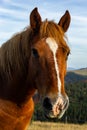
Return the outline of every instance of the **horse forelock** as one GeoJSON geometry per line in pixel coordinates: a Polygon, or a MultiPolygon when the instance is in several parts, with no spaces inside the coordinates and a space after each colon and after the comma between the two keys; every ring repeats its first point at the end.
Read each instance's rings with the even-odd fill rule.
{"type": "Polygon", "coordinates": [[[51,37],[55,39],[58,45],[58,46],[62,47],[65,51],[70,52],[69,46],[68,46],[66,42],[67,40],[68,42],[67,37],[61,27],[53,21],[49,21],[46,19],[42,24],[40,30],[40,34],[41,38],[44,37],[51,37]]]}

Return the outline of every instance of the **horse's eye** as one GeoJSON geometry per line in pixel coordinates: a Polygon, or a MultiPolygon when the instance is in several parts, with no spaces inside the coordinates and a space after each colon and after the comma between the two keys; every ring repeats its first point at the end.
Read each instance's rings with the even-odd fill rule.
{"type": "Polygon", "coordinates": [[[66,58],[67,61],[68,59],[68,55],[69,57],[70,52],[68,52],[66,58]]]}
{"type": "Polygon", "coordinates": [[[68,59],[68,55],[67,55],[65,60],[67,61],[68,59]]]}
{"type": "Polygon", "coordinates": [[[33,48],[32,49],[32,53],[35,58],[38,58],[39,56],[37,49],[33,48]]]}

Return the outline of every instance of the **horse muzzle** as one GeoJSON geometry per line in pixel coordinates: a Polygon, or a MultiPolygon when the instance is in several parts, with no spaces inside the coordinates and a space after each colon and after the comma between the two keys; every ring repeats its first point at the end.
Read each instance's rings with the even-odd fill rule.
{"type": "Polygon", "coordinates": [[[44,113],[47,118],[61,118],[67,109],[69,105],[69,99],[66,95],[66,97],[64,97],[61,95],[56,98],[58,99],[52,99],[48,97],[45,97],[43,103],[44,113]]]}

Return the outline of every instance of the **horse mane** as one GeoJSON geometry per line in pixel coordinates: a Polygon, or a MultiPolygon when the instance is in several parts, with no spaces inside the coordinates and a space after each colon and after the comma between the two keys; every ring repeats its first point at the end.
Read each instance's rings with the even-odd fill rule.
{"type": "Polygon", "coordinates": [[[70,50],[66,42],[67,41],[67,37],[61,27],[53,21],[49,21],[46,19],[42,24],[40,30],[40,34],[41,38],[46,37],[52,37],[57,41],[58,45],[59,46],[63,48],[63,49],[69,53],[70,51],[70,50]]]}
{"type": "Polygon", "coordinates": [[[8,81],[12,79],[14,74],[13,73],[15,72],[20,73],[20,72],[26,75],[27,71],[26,69],[28,65],[27,60],[25,59],[29,58],[29,48],[30,48],[28,44],[25,43],[29,43],[29,36],[31,32],[31,29],[28,28],[30,27],[26,28],[26,30],[23,30],[23,32],[16,34],[10,39],[5,43],[3,44],[2,45],[0,49],[0,75],[1,81],[5,81],[5,83],[7,79],[8,81]]]}

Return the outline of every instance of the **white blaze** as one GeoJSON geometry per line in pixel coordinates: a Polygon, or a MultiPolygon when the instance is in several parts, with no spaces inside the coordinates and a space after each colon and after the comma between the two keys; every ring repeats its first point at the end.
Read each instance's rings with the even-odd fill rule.
{"type": "Polygon", "coordinates": [[[55,68],[57,76],[57,80],[58,86],[59,94],[61,94],[61,83],[59,75],[59,70],[56,57],[56,53],[58,48],[58,44],[56,42],[53,38],[48,37],[46,40],[46,42],[50,48],[53,54],[55,66],[55,68]]]}

